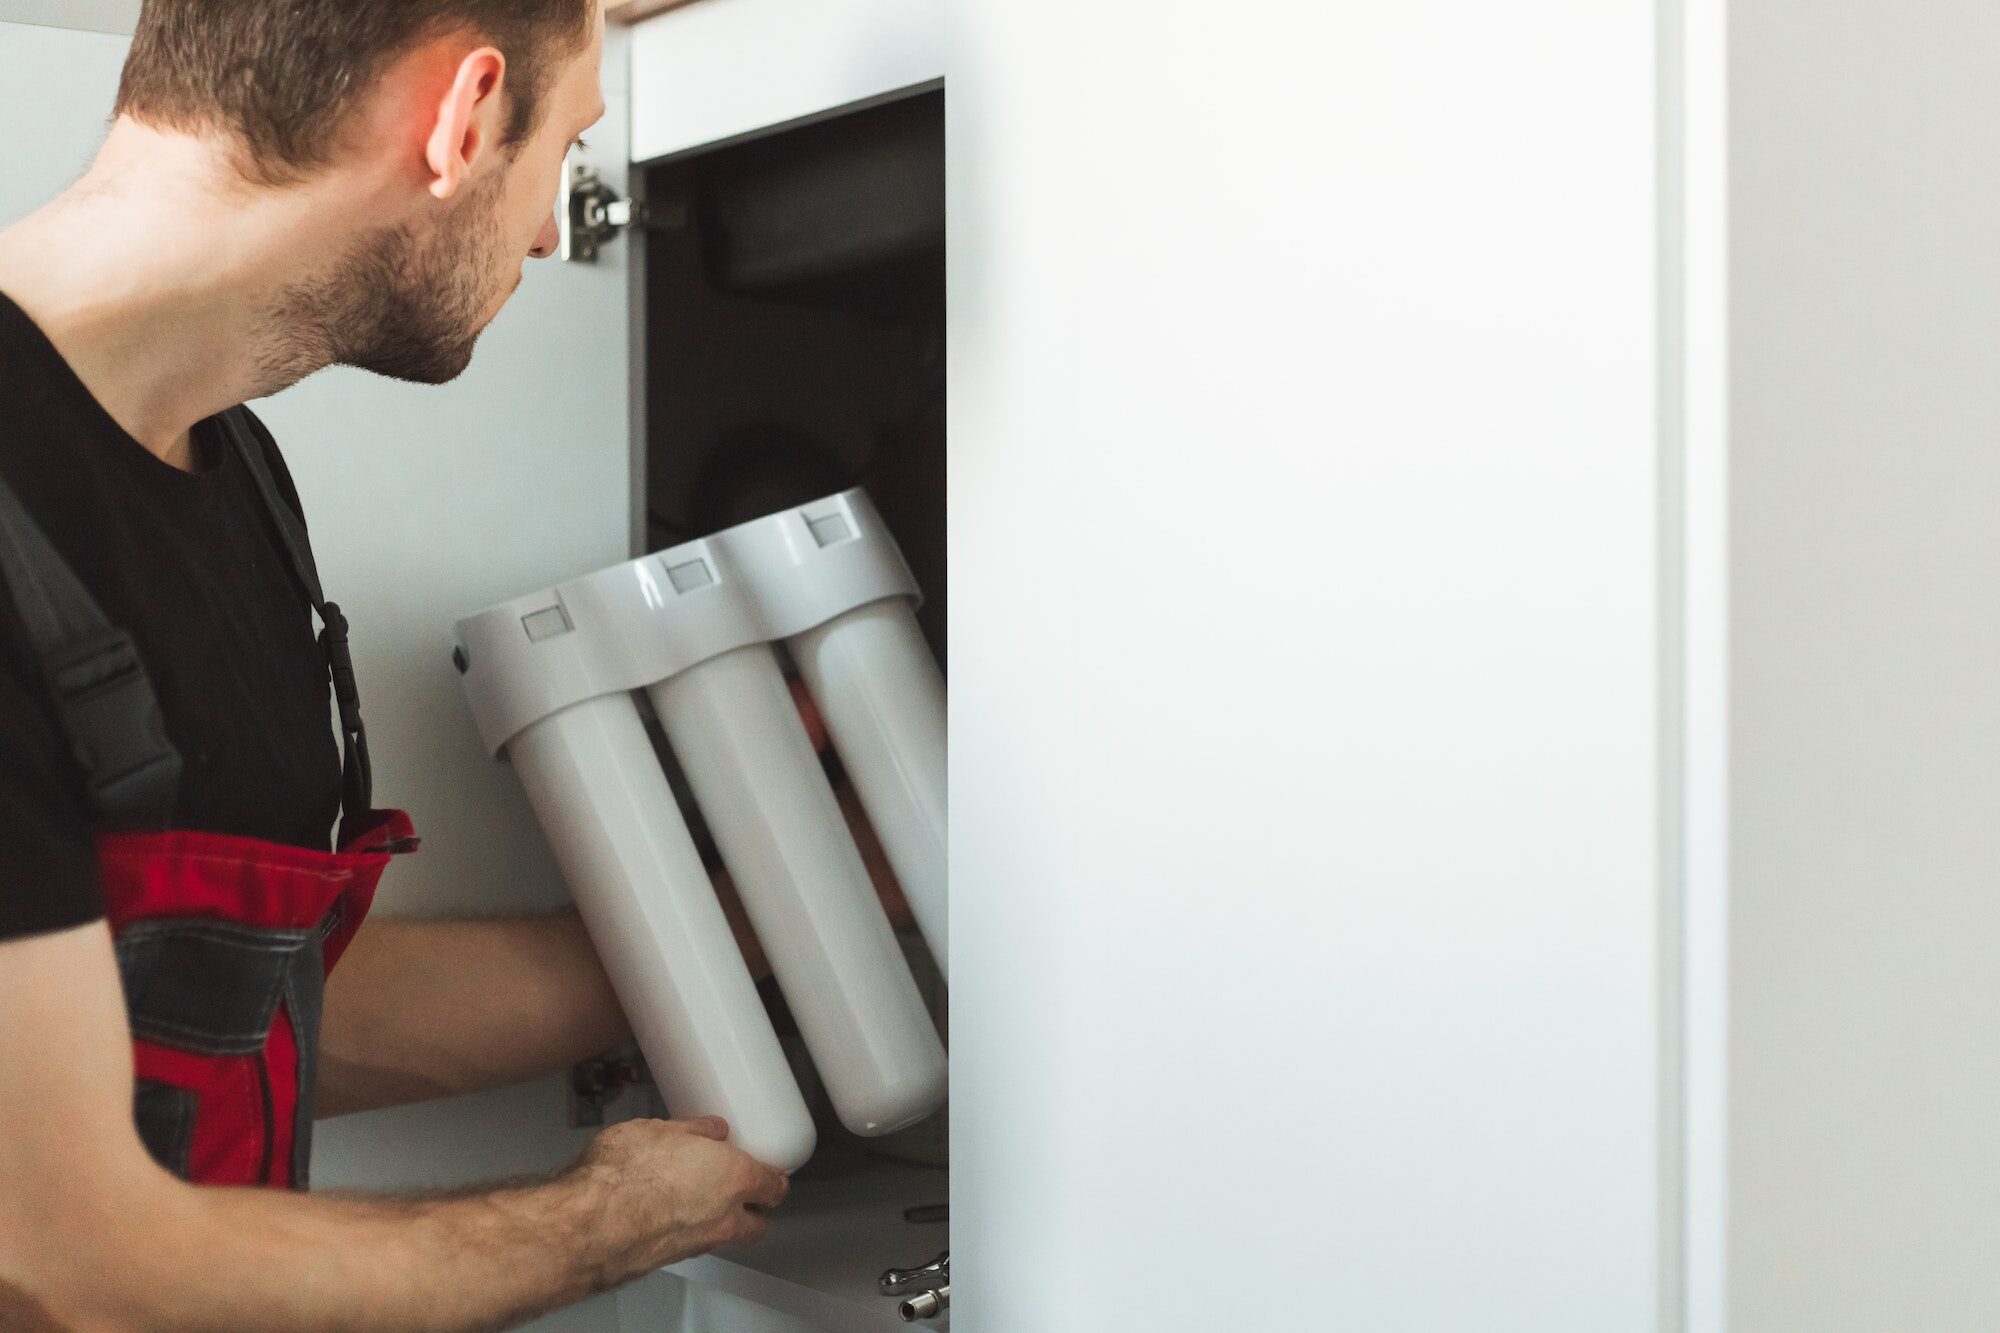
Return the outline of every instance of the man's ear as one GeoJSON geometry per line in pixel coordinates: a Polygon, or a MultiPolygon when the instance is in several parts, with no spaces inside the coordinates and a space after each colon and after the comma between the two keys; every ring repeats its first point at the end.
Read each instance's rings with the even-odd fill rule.
{"type": "Polygon", "coordinates": [[[432,176],[429,191],[440,200],[448,199],[459,189],[479,155],[492,147],[499,131],[506,64],[503,54],[489,45],[471,51],[458,64],[452,82],[437,107],[436,120],[425,147],[425,159],[432,176]]]}

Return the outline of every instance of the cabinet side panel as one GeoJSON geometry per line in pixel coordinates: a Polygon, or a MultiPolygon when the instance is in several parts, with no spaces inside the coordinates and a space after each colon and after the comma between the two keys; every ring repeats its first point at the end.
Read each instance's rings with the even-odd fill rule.
{"type": "Polygon", "coordinates": [[[1655,10],[1643,2],[1267,7],[1065,5],[962,0],[947,41],[952,193],[952,804],[955,1313],[966,1329],[1253,1327],[1266,1307],[1318,1328],[1596,1333],[1654,1327],[1658,1254],[1660,640],[1655,10]]]}
{"type": "Polygon", "coordinates": [[[2000,91],[1992,61],[2000,10],[1939,0],[1830,8],[1807,0],[1742,0],[1732,6],[1734,458],[1734,870],[1731,1044],[1731,1326],[1752,1331],[2000,1328],[1992,1258],[2000,1246],[2000,998],[1993,961],[2000,952],[2000,819],[2000,319],[2000,91]]]}

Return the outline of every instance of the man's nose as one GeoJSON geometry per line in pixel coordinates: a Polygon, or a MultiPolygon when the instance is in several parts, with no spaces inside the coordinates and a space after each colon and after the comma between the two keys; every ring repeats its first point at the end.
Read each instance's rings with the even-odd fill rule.
{"type": "Polygon", "coordinates": [[[538,234],[530,252],[532,257],[538,259],[547,258],[556,252],[560,238],[559,228],[555,216],[551,213],[538,234]]]}

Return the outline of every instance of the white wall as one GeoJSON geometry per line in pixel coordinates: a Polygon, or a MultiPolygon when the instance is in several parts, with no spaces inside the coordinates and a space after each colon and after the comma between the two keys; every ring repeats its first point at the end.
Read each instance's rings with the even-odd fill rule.
{"type": "Polygon", "coordinates": [[[1641,0],[1251,7],[960,0],[949,45],[951,179],[955,1289],[964,1328],[1213,1330],[1291,1316],[1314,1328],[1612,1333],[1655,1326],[1660,1229],[1660,595],[1655,11],[1641,0]]]}
{"type": "Polygon", "coordinates": [[[0,0],[0,23],[33,24],[128,35],[132,32],[141,8],[140,0],[0,0]]]}
{"type": "MultiPolygon", "coordinates": [[[[445,389],[398,385],[349,370],[329,371],[256,406],[276,433],[301,489],[325,586],[353,621],[356,661],[375,759],[377,800],[410,808],[426,845],[384,878],[377,911],[426,915],[479,915],[549,907],[565,901],[563,885],[511,771],[484,757],[448,658],[455,618],[527,589],[626,558],[629,508],[626,246],[614,244],[598,267],[533,263],[520,293],[481,341],[472,371],[445,389]]],[[[552,1078],[494,1094],[322,1123],[314,1158],[317,1185],[369,1188],[450,1184],[551,1168],[570,1158],[584,1138],[568,1128],[561,1079],[552,1078]]],[[[0,23],[0,112],[9,149],[0,185],[0,226],[28,211],[78,176],[101,139],[126,41],[116,36],[0,23]]],[[[616,53],[606,58],[608,117],[589,137],[608,176],[623,181],[626,67],[616,53]]],[[[536,1325],[580,1333],[616,1327],[609,1298],[536,1325]]]]}
{"type": "Polygon", "coordinates": [[[1732,989],[1732,1327],[1751,1333],[1907,1333],[2000,1328],[2000,986],[2000,817],[2000,279],[2000,9],[1945,0],[1828,5],[1817,0],[1739,0],[1733,6],[1734,194],[1736,785],[1732,989]]]}

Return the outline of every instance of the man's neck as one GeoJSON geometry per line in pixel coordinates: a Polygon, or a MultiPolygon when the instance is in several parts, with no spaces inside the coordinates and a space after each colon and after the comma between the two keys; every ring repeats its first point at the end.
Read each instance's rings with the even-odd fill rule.
{"type": "Polygon", "coordinates": [[[272,311],[285,287],[301,278],[300,255],[323,256],[348,240],[329,227],[318,189],[252,190],[239,180],[211,144],[119,120],[88,174],[55,201],[0,233],[0,287],[34,320],[113,419],[147,449],[174,466],[192,468],[191,426],[220,410],[276,391],[320,367],[285,363],[273,355],[272,311]]]}

